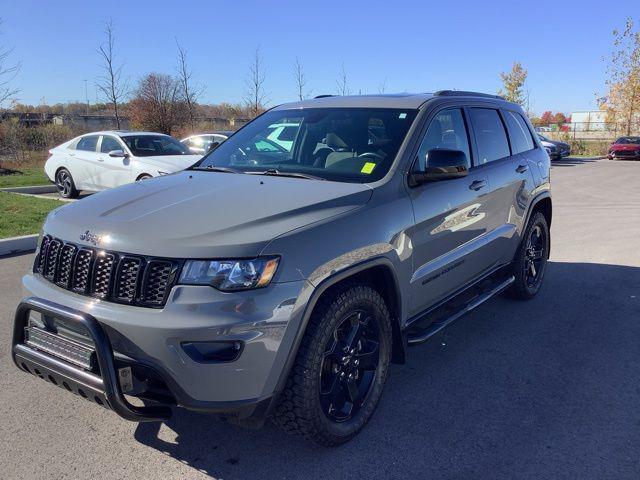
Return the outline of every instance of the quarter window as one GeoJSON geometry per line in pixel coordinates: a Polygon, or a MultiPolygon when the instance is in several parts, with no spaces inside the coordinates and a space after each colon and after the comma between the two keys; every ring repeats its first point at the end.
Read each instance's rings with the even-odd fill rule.
{"type": "Polygon", "coordinates": [[[470,108],[470,114],[478,148],[478,152],[479,164],[483,164],[503,158],[510,156],[510,151],[506,133],[504,127],[497,110],[486,108],[470,108]]]}
{"type": "Polygon", "coordinates": [[[87,136],[81,138],[76,146],[76,150],[95,152],[99,136],[87,136]]]}
{"type": "Polygon", "coordinates": [[[438,113],[433,119],[430,124],[423,140],[419,148],[418,155],[417,170],[421,171],[425,171],[428,161],[428,151],[436,149],[444,149],[461,151],[465,153],[467,160],[467,166],[470,167],[470,154],[467,131],[461,109],[447,109],[438,113]]]}
{"type": "Polygon", "coordinates": [[[115,138],[108,136],[103,136],[103,137],[100,149],[100,153],[108,153],[114,150],[122,150],[122,146],[115,138]]]}
{"type": "Polygon", "coordinates": [[[520,114],[510,111],[505,111],[505,119],[509,133],[514,153],[520,153],[534,149],[535,147],[530,131],[525,121],[520,114]]]}

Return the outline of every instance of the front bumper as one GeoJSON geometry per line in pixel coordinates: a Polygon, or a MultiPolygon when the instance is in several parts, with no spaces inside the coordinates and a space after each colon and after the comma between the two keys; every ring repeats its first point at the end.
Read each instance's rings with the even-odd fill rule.
{"type": "Polygon", "coordinates": [[[128,402],[124,395],[118,380],[114,363],[114,357],[110,342],[99,323],[91,315],[64,307],[35,297],[30,297],[23,300],[19,305],[16,312],[13,331],[12,352],[14,363],[21,369],[66,389],[87,399],[112,410],[125,419],[133,421],[155,421],[167,419],[171,416],[171,408],[162,405],[144,406],[136,406],[128,402]],[[100,376],[89,372],[60,359],[28,346],[25,342],[25,329],[32,311],[52,316],[82,328],[89,334],[94,344],[100,376]]]}
{"type": "MultiPolygon", "coordinates": [[[[104,358],[116,358],[115,369],[127,362],[153,372],[159,383],[167,387],[162,406],[175,405],[193,410],[224,413],[240,418],[251,417],[268,409],[294,339],[299,315],[295,314],[298,294],[306,283],[302,281],[271,285],[265,289],[234,293],[223,293],[209,287],[174,287],[163,310],[151,309],[116,304],[78,295],[62,289],[34,274],[28,274],[22,279],[26,290],[38,299],[26,301],[18,309],[21,318],[28,314],[23,311],[34,310],[57,318],[62,312],[78,320],[84,329],[89,331],[96,348],[104,358]],[[186,341],[241,341],[243,345],[241,356],[232,362],[201,362],[190,357],[182,346],[186,341]],[[95,326],[88,328],[87,323],[95,326]]],[[[23,322],[16,313],[16,335],[13,350],[17,365],[24,370],[22,360],[31,372],[40,364],[41,378],[48,379],[50,374],[58,383],[72,376],[76,386],[72,390],[82,389],[87,397],[110,408],[126,418],[132,419],[125,409],[113,409],[114,397],[117,405],[118,392],[109,377],[90,375],[55,357],[35,350],[24,344],[23,322]]],[[[134,412],[136,421],[141,419],[138,412],[134,412]]],[[[146,400],[149,396],[132,394],[146,400]]]]}

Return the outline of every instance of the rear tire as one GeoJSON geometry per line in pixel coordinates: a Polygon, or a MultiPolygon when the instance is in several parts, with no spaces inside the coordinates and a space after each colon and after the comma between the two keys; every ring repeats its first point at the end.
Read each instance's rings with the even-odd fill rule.
{"type": "Polygon", "coordinates": [[[540,212],[535,212],[529,221],[513,261],[513,273],[515,280],[507,292],[512,298],[526,300],[534,297],[538,292],[542,284],[549,254],[550,238],[548,225],[545,216],[540,212]]]}
{"type": "Polygon", "coordinates": [[[61,197],[66,198],[77,198],[79,193],[75,186],[73,179],[69,171],[65,168],[61,168],[56,172],[55,181],[56,186],[61,197]]]}
{"type": "Polygon", "coordinates": [[[275,410],[274,423],[288,433],[302,436],[321,446],[337,446],[350,440],[361,430],[371,417],[380,399],[386,378],[392,350],[392,333],[391,320],[386,304],[378,292],[368,286],[360,284],[345,284],[324,294],[312,314],[287,383],[275,410]]]}

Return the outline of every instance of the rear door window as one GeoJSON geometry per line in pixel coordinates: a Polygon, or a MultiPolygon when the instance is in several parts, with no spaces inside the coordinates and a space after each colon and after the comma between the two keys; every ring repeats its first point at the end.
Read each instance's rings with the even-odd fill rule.
{"type": "Polygon", "coordinates": [[[514,153],[522,153],[534,149],[535,145],[532,138],[531,133],[525,121],[519,113],[506,110],[504,118],[508,128],[512,146],[514,153]]]}
{"type": "Polygon", "coordinates": [[[99,136],[95,135],[92,135],[81,138],[76,146],[76,150],[95,152],[99,136]]]}
{"type": "Polygon", "coordinates": [[[478,158],[479,164],[484,164],[510,156],[510,150],[506,132],[498,111],[490,108],[470,108],[470,115],[478,149],[478,158]]]}

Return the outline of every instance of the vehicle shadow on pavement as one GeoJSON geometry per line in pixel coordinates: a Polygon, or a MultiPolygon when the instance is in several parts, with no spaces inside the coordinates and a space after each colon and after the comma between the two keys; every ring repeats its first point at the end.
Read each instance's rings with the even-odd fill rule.
{"type": "Polygon", "coordinates": [[[640,462],[636,447],[640,442],[640,391],[636,383],[640,365],[640,268],[614,265],[550,262],[542,292],[528,303],[499,296],[453,324],[424,345],[409,350],[407,364],[392,367],[381,403],[368,426],[351,442],[334,450],[316,447],[303,440],[287,436],[269,425],[261,430],[242,429],[205,415],[178,410],[166,424],[140,424],[135,431],[136,440],[204,473],[217,478],[445,478],[537,479],[542,478],[638,478],[640,462]]]}
{"type": "Polygon", "coordinates": [[[552,167],[559,166],[574,166],[581,165],[587,163],[591,163],[596,162],[604,159],[601,157],[563,157],[562,159],[552,160],[551,165],[552,167]]]}

